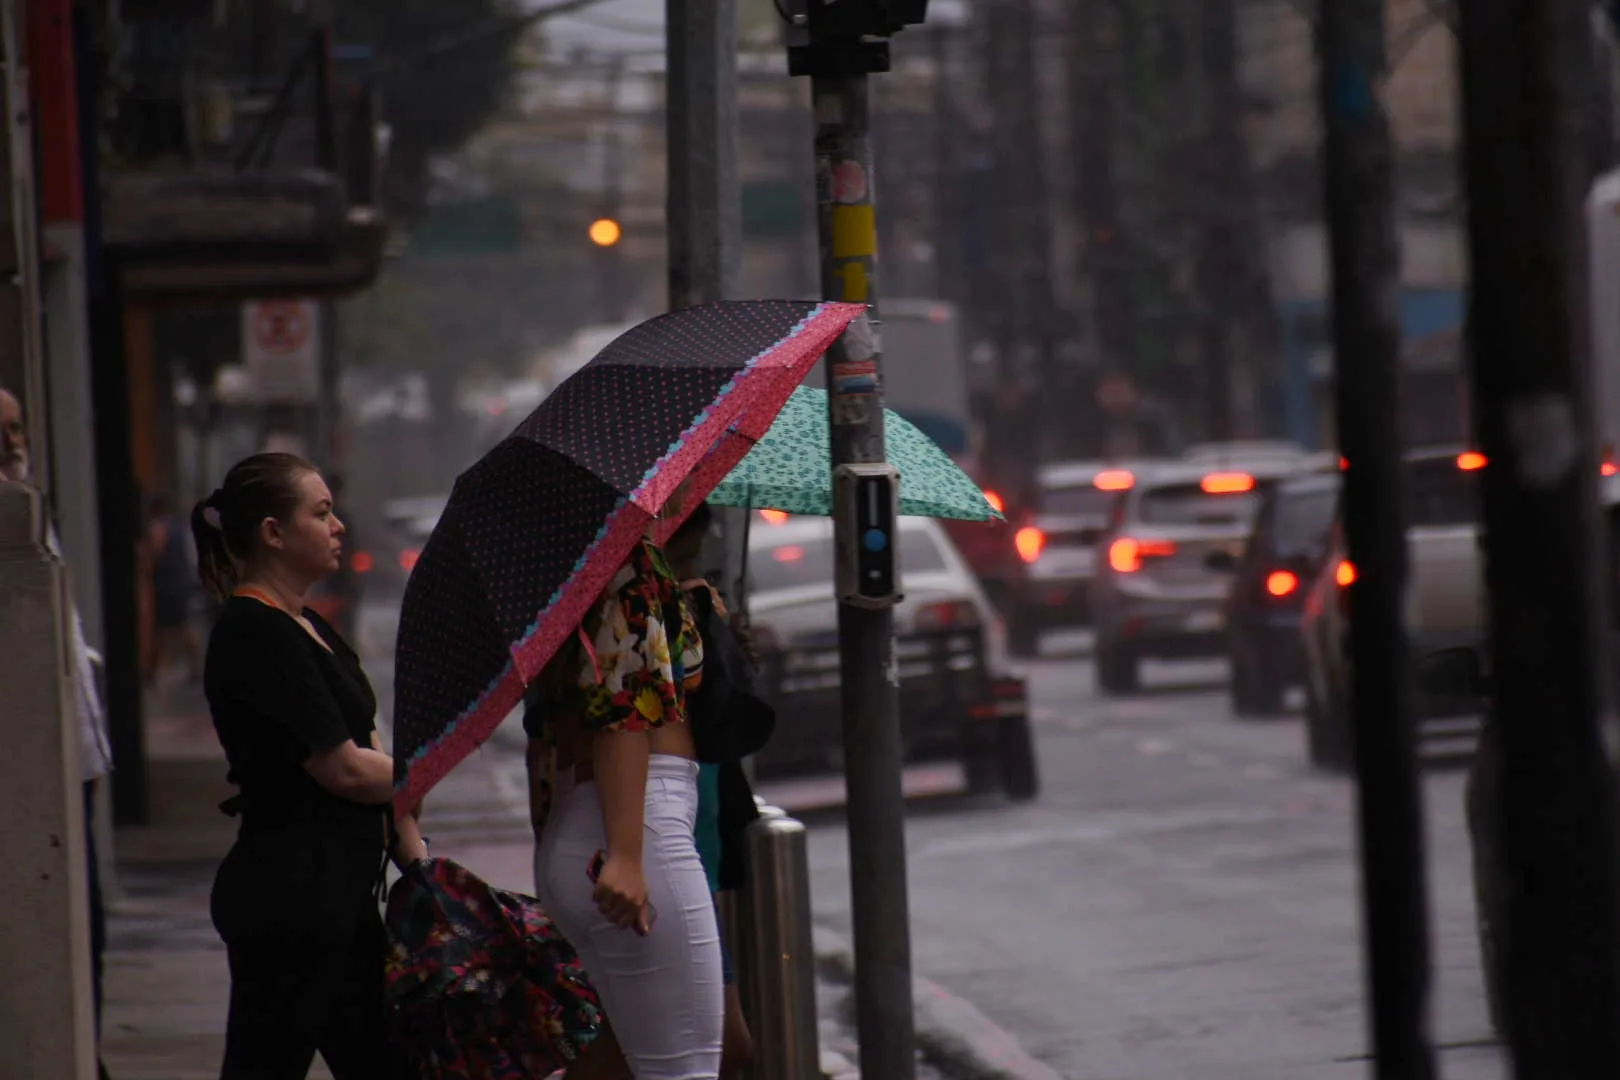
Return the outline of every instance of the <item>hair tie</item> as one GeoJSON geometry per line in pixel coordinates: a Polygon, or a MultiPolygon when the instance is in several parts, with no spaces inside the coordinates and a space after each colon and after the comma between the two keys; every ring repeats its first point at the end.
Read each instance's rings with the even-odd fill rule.
{"type": "Polygon", "coordinates": [[[217,507],[211,503],[205,502],[202,512],[203,518],[208,525],[217,531],[223,531],[222,521],[217,507]]]}

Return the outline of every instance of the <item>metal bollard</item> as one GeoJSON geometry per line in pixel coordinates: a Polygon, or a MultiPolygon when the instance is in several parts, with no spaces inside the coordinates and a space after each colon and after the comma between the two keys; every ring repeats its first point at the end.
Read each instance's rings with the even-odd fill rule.
{"type": "Polygon", "coordinates": [[[815,1080],[821,1076],[806,829],[802,823],[778,811],[776,815],[764,814],[749,827],[747,837],[749,858],[748,939],[749,976],[744,988],[756,1048],[751,1080],[815,1080]]]}

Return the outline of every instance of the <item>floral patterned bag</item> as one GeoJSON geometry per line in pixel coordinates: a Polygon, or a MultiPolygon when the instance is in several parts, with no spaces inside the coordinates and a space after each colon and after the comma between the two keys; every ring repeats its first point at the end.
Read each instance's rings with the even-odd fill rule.
{"type": "Polygon", "coordinates": [[[494,888],[451,860],[431,857],[412,865],[390,891],[386,920],[391,948],[386,971],[387,995],[393,1038],[421,1080],[542,1080],[573,1061],[599,1034],[603,1016],[597,994],[589,984],[577,955],[534,898],[494,888]]]}

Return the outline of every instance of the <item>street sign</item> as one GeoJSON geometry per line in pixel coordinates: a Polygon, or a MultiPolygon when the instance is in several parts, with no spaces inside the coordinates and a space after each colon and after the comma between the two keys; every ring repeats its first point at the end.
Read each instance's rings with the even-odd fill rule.
{"type": "Polygon", "coordinates": [[[321,340],[318,307],[314,301],[297,299],[247,301],[243,304],[242,329],[243,365],[251,378],[254,395],[261,400],[294,403],[312,403],[318,399],[320,388],[320,356],[321,340]]]}

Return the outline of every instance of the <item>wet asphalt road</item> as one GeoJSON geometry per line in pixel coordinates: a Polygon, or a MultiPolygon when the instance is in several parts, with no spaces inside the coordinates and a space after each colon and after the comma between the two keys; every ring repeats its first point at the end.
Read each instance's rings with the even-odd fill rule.
{"type": "MultiPolygon", "coordinates": [[[[1144,694],[1124,700],[1098,696],[1087,655],[1059,650],[1029,665],[1044,793],[1033,805],[949,796],[913,802],[907,829],[914,965],[919,973],[972,1002],[1063,1076],[1093,1080],[1155,1080],[1192,1075],[1204,1080],[1335,1080],[1367,1076],[1352,784],[1305,767],[1299,718],[1241,721],[1231,717],[1220,663],[1149,664],[1144,694]]],[[[1492,1041],[1480,979],[1462,807],[1463,772],[1453,765],[1426,772],[1433,969],[1433,1030],[1446,1080],[1482,1080],[1503,1075],[1500,1052],[1492,1041]]],[[[818,920],[849,935],[847,833],[837,810],[810,813],[813,900],[818,920]]],[[[509,790],[521,793],[521,759],[492,742],[509,790]]],[[[376,644],[391,637],[377,615],[376,644]]]]}
{"type": "MultiPolygon", "coordinates": [[[[914,964],[921,973],[971,1001],[1064,1076],[1097,1080],[1198,1076],[1202,1080],[1326,1080],[1366,1076],[1352,784],[1313,773],[1303,764],[1303,732],[1297,717],[1241,722],[1230,715],[1221,663],[1154,665],[1144,695],[1122,700],[1098,696],[1087,657],[1070,654],[1029,664],[1044,788],[1034,805],[948,799],[915,809],[907,828],[914,964]]],[[[1502,1076],[1499,1050],[1492,1044],[1479,972],[1462,805],[1463,773],[1454,766],[1426,772],[1435,995],[1432,1013],[1443,1077],[1465,1080],[1502,1076]]],[[[826,820],[812,836],[817,916],[841,929],[848,926],[846,837],[840,821],[826,820]]]]}

